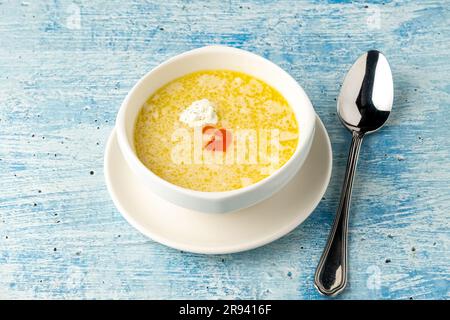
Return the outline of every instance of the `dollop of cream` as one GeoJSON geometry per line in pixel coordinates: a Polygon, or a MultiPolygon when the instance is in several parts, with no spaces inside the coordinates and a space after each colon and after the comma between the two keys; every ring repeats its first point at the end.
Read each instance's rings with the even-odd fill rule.
{"type": "Polygon", "coordinates": [[[184,123],[193,128],[196,127],[200,127],[209,124],[215,124],[219,121],[213,104],[207,99],[203,99],[195,101],[180,114],[179,120],[184,123]]]}

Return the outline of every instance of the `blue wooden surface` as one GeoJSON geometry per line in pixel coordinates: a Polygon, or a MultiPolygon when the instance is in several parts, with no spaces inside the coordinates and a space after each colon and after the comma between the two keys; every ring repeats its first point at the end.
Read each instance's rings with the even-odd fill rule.
{"type": "Polygon", "coordinates": [[[450,15],[448,1],[376,1],[369,3],[351,3],[347,1],[172,1],[12,1],[0,0],[0,298],[190,298],[312,299],[321,298],[313,288],[313,274],[327,237],[337,204],[350,138],[336,118],[335,101],[344,73],[362,52],[374,48],[382,50],[391,62],[395,84],[395,110],[384,130],[367,138],[363,146],[355,185],[350,226],[350,285],[340,298],[385,299],[449,299],[450,267],[449,260],[450,232],[450,145],[449,141],[450,69],[450,15]],[[334,152],[334,168],[332,180],[324,199],[307,221],[287,236],[265,247],[234,255],[204,256],[176,251],[149,240],[128,225],[115,208],[106,190],[102,167],[105,142],[114,125],[116,113],[125,94],[143,74],[164,60],[185,50],[217,43],[243,48],[267,57],[292,74],[306,90],[329,132],[334,152]]]}

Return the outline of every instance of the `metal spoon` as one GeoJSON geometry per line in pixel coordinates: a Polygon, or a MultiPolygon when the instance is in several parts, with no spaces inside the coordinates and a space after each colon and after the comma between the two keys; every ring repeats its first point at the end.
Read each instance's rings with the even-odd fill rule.
{"type": "Polygon", "coordinates": [[[338,294],[345,288],[347,281],[347,240],[349,212],[353,181],[361,144],[364,136],[377,130],[382,127],[388,118],[393,105],[393,83],[391,70],[387,60],[383,54],[375,50],[371,50],[359,57],[346,76],[338,99],[337,110],[340,120],[352,133],[352,140],[347,165],[344,183],[342,188],[340,202],[332,229],[326,246],[319,263],[315,275],[315,285],[319,292],[329,296],[338,294]]]}

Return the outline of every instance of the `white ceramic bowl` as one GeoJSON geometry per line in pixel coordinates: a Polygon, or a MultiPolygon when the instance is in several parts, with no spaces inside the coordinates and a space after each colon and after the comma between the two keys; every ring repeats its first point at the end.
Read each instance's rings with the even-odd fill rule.
{"type": "Polygon", "coordinates": [[[122,104],[117,117],[116,126],[119,146],[127,163],[134,173],[142,179],[156,194],[169,201],[182,207],[204,212],[220,213],[233,211],[251,206],[269,197],[282,188],[297,172],[304,162],[309,152],[313,139],[315,127],[315,112],[309,99],[301,87],[289,74],[273,63],[255,54],[239,49],[223,46],[208,46],[180,54],[159,65],[141,78],[128,94],[122,104]],[[205,192],[192,190],[177,186],[161,178],[152,172],[140,161],[135,152],[133,135],[136,118],[143,104],[151,94],[167,83],[181,76],[197,71],[210,69],[227,69],[241,72],[251,75],[264,81],[278,90],[288,102],[294,111],[299,127],[299,140],[297,148],[292,156],[283,166],[268,177],[252,185],[236,190],[220,192],[205,192]]]}

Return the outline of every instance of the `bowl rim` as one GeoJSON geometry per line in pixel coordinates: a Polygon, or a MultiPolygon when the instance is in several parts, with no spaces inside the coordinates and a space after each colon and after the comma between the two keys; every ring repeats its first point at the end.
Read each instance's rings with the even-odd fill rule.
{"type": "MultiPolygon", "coordinates": [[[[310,141],[313,137],[315,129],[315,120],[316,114],[309,98],[303,89],[293,77],[280,67],[271,61],[254,53],[242,49],[221,45],[209,45],[184,52],[169,58],[152,69],[139,79],[129,92],[121,104],[116,120],[117,136],[120,148],[124,154],[125,158],[132,162],[132,165],[139,169],[140,172],[146,175],[146,178],[151,179],[154,183],[165,186],[173,191],[193,197],[212,199],[223,199],[230,198],[238,194],[242,194],[251,192],[272,181],[287,170],[290,164],[305,150],[309,152],[310,141]],[[276,70],[293,82],[299,92],[303,97],[304,101],[305,115],[311,118],[305,122],[311,125],[301,129],[303,139],[299,139],[296,149],[289,159],[279,168],[268,176],[257,182],[241,188],[225,191],[203,191],[191,189],[179,186],[168,181],[160,177],[144,165],[133,150],[127,138],[126,129],[126,113],[131,100],[133,99],[135,93],[144,83],[150,77],[157,71],[176,61],[205,52],[213,53],[218,52],[240,55],[245,55],[258,61],[259,63],[268,65],[276,70]]],[[[297,119],[298,121],[298,112],[293,109],[297,119]]],[[[267,82],[263,78],[259,80],[267,82]]]]}

